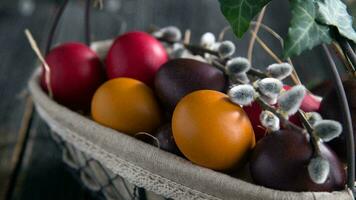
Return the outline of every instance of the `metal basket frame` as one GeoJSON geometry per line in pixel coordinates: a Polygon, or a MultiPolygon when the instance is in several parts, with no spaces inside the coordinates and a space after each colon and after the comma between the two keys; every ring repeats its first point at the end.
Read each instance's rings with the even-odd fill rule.
{"type": "MultiPolygon", "coordinates": [[[[65,165],[67,169],[79,183],[83,184],[85,189],[90,192],[91,196],[101,200],[112,199],[121,199],[142,200],[146,200],[147,198],[145,189],[132,184],[127,182],[125,179],[118,175],[113,173],[99,162],[90,156],[81,151],[77,149],[71,144],[62,139],[60,136],[49,128],[49,133],[53,141],[58,147],[62,153],[62,158],[65,165]],[[95,175],[99,173],[93,173],[93,170],[100,170],[101,173],[105,175],[105,181],[103,184],[103,180],[98,180],[99,178],[95,175]],[[117,187],[115,183],[120,182],[124,185],[124,191],[121,191],[117,187]],[[92,167],[94,162],[96,166],[99,166],[99,168],[93,169],[92,167]],[[92,187],[94,186],[87,181],[94,182],[96,186],[92,187]],[[122,192],[124,192],[128,195],[124,196],[123,197],[122,192]],[[83,175],[85,175],[85,181],[83,181],[83,175]],[[79,160],[83,159],[84,162],[79,160]],[[125,198],[128,196],[130,198],[125,198]],[[77,157],[81,157],[80,159],[77,157]]],[[[167,197],[163,199],[169,200],[167,197]]]]}

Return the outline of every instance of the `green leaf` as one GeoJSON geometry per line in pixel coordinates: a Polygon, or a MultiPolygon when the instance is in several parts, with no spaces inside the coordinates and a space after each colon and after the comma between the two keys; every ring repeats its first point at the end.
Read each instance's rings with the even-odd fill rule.
{"type": "Polygon", "coordinates": [[[332,40],[331,35],[330,37],[329,27],[316,22],[316,8],[313,0],[291,0],[290,3],[291,3],[292,17],[290,27],[288,31],[288,35],[285,44],[284,52],[284,56],[287,57],[298,55],[305,50],[310,49],[322,43],[330,43],[332,40]]]}
{"type": "Polygon", "coordinates": [[[243,35],[248,29],[250,25],[250,23],[253,19],[261,10],[264,6],[268,4],[271,0],[219,0],[221,10],[226,19],[228,20],[231,26],[233,31],[237,37],[241,38],[243,35]]]}
{"type": "Polygon", "coordinates": [[[319,22],[327,25],[334,26],[338,29],[339,33],[345,37],[355,42],[356,42],[356,33],[352,26],[352,22],[353,20],[351,16],[349,15],[347,11],[347,7],[342,1],[338,0],[318,0],[316,1],[317,5],[317,19],[319,22]]]}

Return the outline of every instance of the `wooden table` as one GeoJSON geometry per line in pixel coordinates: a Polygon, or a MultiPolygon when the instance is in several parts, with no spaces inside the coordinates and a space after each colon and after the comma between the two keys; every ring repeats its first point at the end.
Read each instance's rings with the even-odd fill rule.
{"type": "MultiPolygon", "coordinates": [[[[27,82],[31,74],[38,64],[35,55],[30,48],[24,34],[24,29],[29,28],[43,50],[53,14],[59,6],[51,1],[37,1],[33,13],[26,11],[19,12],[17,1],[3,0],[0,4],[0,109],[0,198],[15,199],[91,199],[88,192],[69,174],[61,160],[61,152],[48,135],[49,130],[33,109],[32,103],[27,91],[27,82]]],[[[104,11],[94,11],[92,17],[93,39],[98,40],[111,38],[123,31],[147,28],[151,25],[164,26],[173,24],[184,30],[188,29],[192,30],[192,43],[198,42],[201,34],[208,31],[218,34],[221,29],[227,25],[219,10],[217,0],[181,0],[177,1],[161,0],[105,0],[106,4],[104,11]]],[[[65,12],[56,39],[58,41],[83,40],[83,2],[77,0],[71,2],[65,12]]],[[[321,58],[320,49],[316,49],[313,53],[307,53],[294,61],[303,80],[313,84],[318,83],[327,76],[322,70],[322,66],[326,64],[321,58]],[[309,73],[313,67],[314,73],[309,73]],[[314,74],[318,73],[317,79],[314,74]]],[[[265,22],[285,37],[287,29],[289,14],[287,10],[287,0],[277,0],[270,5],[270,9],[265,18],[265,22]]],[[[274,61],[257,45],[256,47],[253,65],[262,68],[274,61]]],[[[237,41],[229,32],[226,37],[237,42],[237,54],[245,57],[249,34],[246,35],[242,41],[237,41]]],[[[276,52],[280,53],[279,42],[265,34],[260,37],[267,42],[276,52]]]]}

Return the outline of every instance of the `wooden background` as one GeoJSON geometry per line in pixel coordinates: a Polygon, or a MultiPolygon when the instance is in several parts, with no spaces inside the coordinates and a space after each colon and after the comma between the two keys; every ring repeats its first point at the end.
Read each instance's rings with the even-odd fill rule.
{"type": "MultiPolygon", "coordinates": [[[[24,36],[24,29],[29,28],[41,47],[44,47],[49,28],[58,5],[62,1],[32,1],[36,4],[31,7],[30,0],[1,0],[0,5],[0,141],[0,199],[59,199],[92,199],[89,195],[69,173],[61,162],[61,152],[50,139],[47,127],[32,108],[27,96],[27,81],[37,64],[37,60],[24,36]]],[[[103,0],[106,4],[104,11],[94,11],[92,17],[93,40],[112,38],[122,32],[137,29],[145,30],[151,25],[163,26],[170,25],[175,25],[183,30],[188,29],[192,30],[192,43],[198,42],[201,34],[208,31],[218,34],[221,29],[227,25],[219,10],[218,1],[214,0],[120,0],[103,0]]],[[[327,63],[322,59],[323,55],[319,47],[312,52],[308,52],[293,60],[304,83],[311,87],[317,84],[329,76],[322,69],[327,63]]],[[[59,30],[56,35],[57,42],[83,39],[83,2],[79,0],[72,0],[65,11],[59,30]]],[[[275,0],[269,7],[264,22],[270,26],[283,36],[287,33],[287,27],[289,19],[288,3],[284,0],[275,0]]],[[[274,61],[256,44],[253,65],[262,69],[274,61]]],[[[245,56],[249,37],[248,33],[243,40],[236,40],[230,32],[226,37],[237,43],[237,55],[245,56]]],[[[279,55],[280,51],[279,42],[261,31],[261,36],[279,55]]]]}

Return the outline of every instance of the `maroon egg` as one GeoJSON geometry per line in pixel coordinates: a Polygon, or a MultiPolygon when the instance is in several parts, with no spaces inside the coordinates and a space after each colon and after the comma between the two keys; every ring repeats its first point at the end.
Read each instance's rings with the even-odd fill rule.
{"type": "Polygon", "coordinates": [[[250,159],[250,169],[251,175],[255,183],[269,188],[287,191],[294,191],[298,192],[303,191],[336,191],[344,189],[346,180],[346,171],[334,152],[326,145],[322,144],[321,147],[322,156],[328,160],[330,164],[330,173],[325,183],[321,184],[316,184],[310,179],[307,167],[313,154],[313,150],[312,147],[305,136],[301,133],[293,131],[280,131],[268,135],[258,142],[254,150],[250,159]]]}
{"type": "MultiPolygon", "coordinates": [[[[336,90],[333,88],[323,99],[321,105],[320,112],[323,118],[328,119],[332,119],[343,123],[340,103],[337,96],[336,90]]],[[[354,138],[356,144],[356,80],[348,80],[343,82],[344,87],[347,98],[351,112],[352,122],[353,126],[354,138]]],[[[337,154],[343,161],[346,161],[346,142],[345,131],[340,136],[327,143],[337,154]]],[[[345,127],[345,124],[342,126],[345,127]]],[[[356,151],[356,145],[355,148],[356,151]]]]}
{"type": "MultiPolygon", "coordinates": [[[[68,107],[73,109],[88,110],[89,108],[92,97],[97,88],[103,83],[105,76],[103,67],[99,58],[95,52],[85,45],[77,42],[72,42],[59,45],[51,50],[45,59],[50,68],[50,81],[54,99],[58,102],[68,107]]],[[[41,84],[44,90],[48,91],[47,85],[45,79],[45,71],[43,68],[41,78],[41,84]]]]}
{"type": "Polygon", "coordinates": [[[176,105],[182,97],[194,91],[199,90],[207,89],[211,90],[224,91],[226,84],[226,80],[223,73],[219,70],[210,64],[191,59],[185,59],[181,58],[179,59],[173,59],[169,61],[162,65],[155,78],[155,86],[156,92],[159,98],[165,107],[171,112],[173,111],[176,105]]]}

